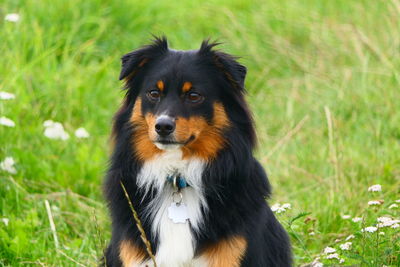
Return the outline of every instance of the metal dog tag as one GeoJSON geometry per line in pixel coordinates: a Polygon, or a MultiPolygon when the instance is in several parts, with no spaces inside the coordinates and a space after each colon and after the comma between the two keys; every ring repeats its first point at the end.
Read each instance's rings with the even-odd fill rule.
{"type": "Polygon", "coordinates": [[[183,203],[177,203],[173,202],[172,201],[171,206],[168,207],[168,216],[173,222],[174,223],[186,223],[187,219],[189,219],[188,214],[187,208],[185,204],[183,203]]]}

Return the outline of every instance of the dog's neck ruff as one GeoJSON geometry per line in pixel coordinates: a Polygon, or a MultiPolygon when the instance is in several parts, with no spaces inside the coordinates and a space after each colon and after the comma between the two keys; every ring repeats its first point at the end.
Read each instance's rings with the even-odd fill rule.
{"type": "Polygon", "coordinates": [[[164,151],[152,159],[144,163],[137,177],[137,186],[147,194],[152,194],[151,200],[145,208],[144,218],[147,222],[151,223],[153,236],[157,236],[159,241],[158,248],[156,252],[156,261],[161,266],[181,266],[193,260],[194,256],[194,237],[191,231],[199,232],[203,222],[203,211],[207,211],[207,204],[203,193],[202,174],[206,163],[202,159],[194,158],[183,159],[181,149],[164,151]],[[180,190],[183,202],[187,208],[188,218],[189,222],[176,224],[168,216],[168,209],[174,201],[173,194],[176,190],[171,183],[167,181],[167,177],[172,177],[179,173],[180,177],[184,177],[186,184],[191,184],[180,190]]]}

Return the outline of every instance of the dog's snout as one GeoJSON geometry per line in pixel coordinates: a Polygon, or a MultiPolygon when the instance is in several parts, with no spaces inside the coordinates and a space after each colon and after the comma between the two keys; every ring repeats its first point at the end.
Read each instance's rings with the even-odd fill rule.
{"type": "Polygon", "coordinates": [[[175,129],[175,122],[172,118],[166,117],[161,117],[156,120],[155,129],[155,130],[160,136],[165,137],[171,134],[175,129]]]}

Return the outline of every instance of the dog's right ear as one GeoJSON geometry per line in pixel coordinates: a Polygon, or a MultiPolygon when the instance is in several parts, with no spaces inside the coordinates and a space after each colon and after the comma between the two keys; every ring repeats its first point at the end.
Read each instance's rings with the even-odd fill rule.
{"type": "Polygon", "coordinates": [[[137,50],[131,52],[127,54],[122,57],[122,67],[119,79],[128,81],[133,78],[136,72],[147,63],[153,59],[158,57],[168,51],[168,45],[166,37],[162,36],[163,37],[155,37],[152,43],[141,48],[137,50]]]}

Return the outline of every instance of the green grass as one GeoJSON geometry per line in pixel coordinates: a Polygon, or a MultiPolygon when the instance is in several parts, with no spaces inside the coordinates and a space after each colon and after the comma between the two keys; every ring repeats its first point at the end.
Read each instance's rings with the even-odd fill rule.
{"type": "MultiPolygon", "coordinates": [[[[151,33],[167,35],[172,47],[179,49],[197,49],[204,38],[209,37],[225,42],[220,48],[242,57],[241,62],[248,67],[247,87],[249,92],[248,98],[256,119],[259,142],[256,154],[267,170],[274,189],[273,199],[269,202],[292,203],[292,210],[278,217],[291,234],[297,265],[310,263],[328,246],[334,246],[347,265],[360,264],[367,266],[400,266],[399,229],[384,228],[385,235],[360,233],[361,227],[374,225],[378,216],[387,215],[399,219],[399,209],[387,209],[400,195],[400,0],[348,0],[324,1],[313,0],[255,1],[236,0],[190,1],[62,1],[6,0],[0,2],[0,91],[16,93],[16,100],[0,101],[0,115],[15,120],[16,128],[0,127],[0,162],[8,155],[15,159],[18,172],[15,176],[0,170],[0,218],[9,218],[8,227],[0,220],[0,266],[95,266],[109,236],[109,220],[101,191],[101,186],[109,152],[108,139],[112,117],[123,95],[118,77],[121,55],[147,42],[151,33]],[[66,141],[50,140],[43,135],[43,122],[49,119],[61,122],[72,137],[66,141]],[[60,246],[56,250],[44,201],[50,202],[60,246]],[[354,233],[353,249],[346,253],[340,250],[334,240],[343,238],[354,233]],[[72,132],[83,125],[91,134],[90,139],[76,139],[72,132]],[[2,19],[8,13],[19,13],[22,19],[16,24],[2,19]],[[363,224],[341,219],[342,214],[365,217],[363,224]],[[381,198],[386,202],[378,208],[368,208],[367,201],[381,198]],[[381,184],[383,189],[379,194],[366,191],[371,184],[381,184]]],[[[337,260],[327,260],[321,255],[321,262],[338,265],[337,260]]]]}

